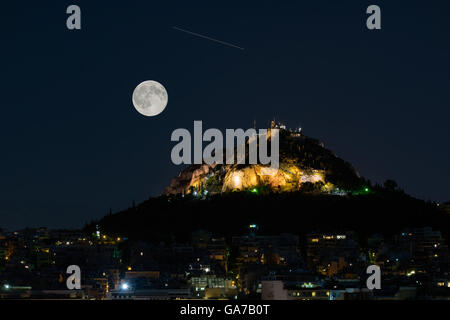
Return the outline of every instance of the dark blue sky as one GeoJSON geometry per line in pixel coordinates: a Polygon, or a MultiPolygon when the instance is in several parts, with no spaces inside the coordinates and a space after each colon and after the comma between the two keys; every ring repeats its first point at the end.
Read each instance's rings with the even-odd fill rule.
{"type": "Polygon", "coordinates": [[[255,120],[260,128],[274,117],[293,127],[300,125],[306,134],[320,139],[339,156],[353,163],[363,176],[379,182],[392,177],[409,193],[420,198],[441,201],[450,200],[449,186],[450,50],[448,15],[450,5],[442,1],[261,1],[250,3],[226,1],[75,1],[11,1],[3,4],[0,13],[1,40],[0,195],[0,227],[15,228],[28,226],[75,227],[107,213],[110,208],[117,211],[159,193],[181,169],[170,163],[170,133],[179,126],[192,130],[193,120],[203,120],[204,128],[249,128],[255,120]],[[157,80],[165,86],[169,94],[169,105],[158,117],[146,118],[135,111],[131,102],[131,95],[136,85],[145,80],[157,80]],[[80,5],[82,12],[82,31],[69,31],[66,27],[66,7],[71,4],[80,5]],[[366,27],[366,7],[377,3],[382,9],[382,31],[369,31],[366,27]],[[243,51],[173,30],[173,25],[244,47],[243,51]]]}

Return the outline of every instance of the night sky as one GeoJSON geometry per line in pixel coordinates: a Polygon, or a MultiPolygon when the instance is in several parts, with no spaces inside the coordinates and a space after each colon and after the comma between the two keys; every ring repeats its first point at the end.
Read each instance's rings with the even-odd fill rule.
{"type": "Polygon", "coordinates": [[[109,212],[121,210],[158,194],[182,168],[170,163],[171,133],[175,128],[185,128],[193,132],[193,120],[203,120],[203,128],[250,128],[256,119],[258,127],[265,127],[273,117],[291,127],[301,126],[306,135],[320,139],[339,156],[353,164],[363,176],[380,183],[389,178],[396,180],[405,191],[424,200],[449,201],[450,159],[449,139],[450,135],[450,46],[449,3],[442,1],[260,1],[256,2],[208,1],[74,1],[10,1],[3,3],[0,12],[1,60],[0,175],[0,228],[47,227],[78,227],[109,212]],[[169,95],[169,104],[163,113],[155,117],[143,117],[134,108],[130,99],[134,88],[143,80],[156,80],[165,86],[169,95]],[[82,13],[82,31],[69,31],[66,27],[66,8],[71,4],[80,5],[82,13]],[[382,14],[382,30],[369,31],[366,27],[366,7],[372,4],[380,5],[382,14]],[[246,50],[241,50],[174,30],[174,26],[234,44],[246,50]]]}

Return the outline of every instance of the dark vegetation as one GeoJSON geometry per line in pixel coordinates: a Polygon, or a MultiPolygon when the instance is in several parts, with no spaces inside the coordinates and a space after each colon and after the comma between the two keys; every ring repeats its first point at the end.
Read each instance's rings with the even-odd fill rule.
{"type": "Polygon", "coordinates": [[[258,224],[260,233],[265,234],[291,233],[301,235],[312,231],[335,232],[353,230],[363,239],[373,233],[380,233],[388,236],[400,232],[403,228],[430,226],[448,236],[450,232],[450,215],[438,209],[435,204],[413,198],[398,190],[390,190],[386,187],[376,186],[371,188],[370,192],[344,196],[298,192],[280,193],[268,193],[236,192],[216,195],[200,199],[193,196],[182,196],[152,198],[139,205],[115,214],[111,214],[86,226],[87,231],[94,232],[96,223],[106,233],[119,236],[126,236],[130,239],[139,239],[154,242],[187,242],[194,231],[201,229],[208,230],[214,234],[229,237],[246,233],[250,224],[258,224]]]}

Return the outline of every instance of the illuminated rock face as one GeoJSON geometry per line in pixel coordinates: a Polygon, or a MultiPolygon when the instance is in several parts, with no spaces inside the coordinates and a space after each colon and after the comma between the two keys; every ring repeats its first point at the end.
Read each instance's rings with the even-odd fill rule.
{"type": "Polygon", "coordinates": [[[276,191],[294,191],[299,189],[302,183],[309,182],[313,183],[320,182],[325,183],[323,170],[306,169],[302,170],[295,165],[289,165],[281,163],[279,169],[271,172],[271,168],[260,165],[250,165],[242,167],[228,165],[223,168],[224,173],[214,172],[214,167],[206,164],[190,168],[180,173],[177,177],[173,179],[169,187],[165,189],[164,194],[188,194],[193,190],[197,190],[203,187],[206,188],[209,177],[222,176],[219,180],[221,185],[220,191],[225,192],[254,189],[255,187],[266,186],[276,191]]]}
{"type": "Polygon", "coordinates": [[[307,137],[300,133],[286,130],[280,130],[280,164],[278,170],[274,170],[267,166],[257,164],[227,165],[193,165],[188,167],[172,180],[170,186],[165,189],[163,193],[167,195],[186,194],[195,191],[208,191],[209,194],[242,190],[251,190],[263,186],[265,190],[269,189],[276,192],[285,192],[301,190],[307,192],[330,192],[336,187],[341,187],[358,183],[359,175],[352,165],[336,156],[333,152],[325,148],[322,142],[315,139],[307,137]],[[322,184],[317,185],[318,181],[322,184]]]}
{"type": "Polygon", "coordinates": [[[264,185],[269,187],[274,190],[285,191],[291,191],[298,190],[303,182],[313,182],[311,183],[321,182],[325,183],[324,176],[324,172],[320,170],[302,170],[295,165],[289,165],[281,163],[279,169],[272,172],[272,174],[262,174],[270,172],[270,168],[259,165],[252,165],[240,169],[234,168],[230,168],[227,172],[225,176],[222,188],[222,192],[225,192],[237,190],[245,190],[264,185]]]}
{"type": "Polygon", "coordinates": [[[260,177],[259,175],[260,167],[257,165],[241,168],[240,170],[236,169],[231,169],[226,173],[222,187],[222,192],[234,190],[239,190],[248,189],[252,188],[256,186],[260,183],[260,177]]]}
{"type": "Polygon", "coordinates": [[[191,166],[184,170],[176,177],[172,180],[170,186],[164,190],[163,194],[181,194],[188,193],[191,187],[198,188],[205,180],[209,174],[211,174],[215,166],[216,165],[210,165],[205,164],[201,165],[191,166]]]}

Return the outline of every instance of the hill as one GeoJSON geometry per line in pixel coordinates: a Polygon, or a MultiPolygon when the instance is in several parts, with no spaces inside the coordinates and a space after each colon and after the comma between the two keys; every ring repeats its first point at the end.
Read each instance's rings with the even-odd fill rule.
{"type": "Polygon", "coordinates": [[[259,165],[198,165],[190,166],[184,170],[173,180],[162,196],[150,199],[138,205],[118,213],[109,215],[86,226],[86,230],[93,232],[97,224],[103,232],[114,235],[159,242],[187,241],[191,233],[200,228],[227,237],[244,233],[249,224],[258,224],[260,232],[266,234],[292,233],[302,234],[314,231],[337,231],[354,230],[363,238],[372,233],[391,235],[405,228],[429,226],[442,231],[445,236],[450,234],[450,215],[435,204],[416,199],[397,189],[395,182],[387,181],[384,186],[374,185],[361,177],[351,164],[338,157],[319,141],[308,137],[300,133],[287,130],[280,130],[280,169],[276,175],[268,178],[258,174],[259,165]],[[235,183],[234,175],[240,175],[239,185],[235,183]]]}
{"type": "Polygon", "coordinates": [[[203,229],[227,237],[244,233],[250,224],[257,224],[262,234],[277,234],[284,233],[303,234],[313,231],[337,231],[354,230],[363,238],[372,233],[378,233],[389,235],[400,232],[403,228],[430,226],[448,235],[450,230],[450,215],[439,209],[435,204],[412,198],[401,191],[389,191],[380,187],[375,187],[367,194],[341,196],[325,194],[312,194],[300,192],[258,194],[250,192],[238,192],[219,194],[200,199],[192,195],[171,197],[163,196],[149,199],[141,204],[118,213],[107,216],[87,227],[93,233],[95,224],[99,225],[102,232],[119,236],[152,241],[187,241],[191,233],[199,229],[203,229]]]}
{"type": "MultiPolygon", "coordinates": [[[[246,159],[245,164],[212,164],[192,165],[183,170],[170,184],[163,192],[166,195],[197,193],[221,193],[235,191],[249,190],[262,188],[280,192],[287,192],[298,191],[306,184],[315,184],[316,190],[324,192],[331,192],[346,189],[354,190],[363,187],[364,181],[354,167],[349,163],[338,157],[331,151],[325,148],[323,143],[307,136],[300,132],[283,129],[273,125],[273,127],[279,129],[279,170],[269,175],[264,175],[263,170],[266,166],[255,164],[249,164],[248,157],[248,140],[246,146],[246,159]]],[[[271,139],[269,134],[269,144],[271,139]]],[[[257,145],[259,149],[259,139],[257,145]]]]}

